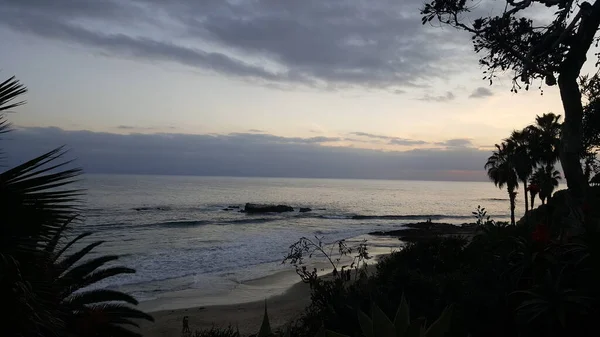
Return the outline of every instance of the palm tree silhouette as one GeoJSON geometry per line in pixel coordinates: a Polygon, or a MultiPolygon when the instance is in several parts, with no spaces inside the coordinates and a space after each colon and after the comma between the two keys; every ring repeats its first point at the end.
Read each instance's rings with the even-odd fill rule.
{"type": "Polygon", "coordinates": [[[562,116],[552,113],[547,113],[540,116],[536,116],[536,123],[528,128],[531,134],[536,140],[531,142],[530,143],[532,153],[535,157],[536,161],[546,166],[553,166],[559,159],[559,153],[561,124],[560,120],[562,116]]]}
{"type": "Polygon", "coordinates": [[[554,190],[559,184],[559,182],[562,178],[559,171],[555,170],[554,166],[545,166],[537,169],[532,176],[531,183],[539,186],[539,196],[544,206],[545,201],[551,197],[554,190]]]}
{"type": "Polygon", "coordinates": [[[513,157],[514,153],[513,145],[504,141],[501,145],[495,144],[496,149],[488,159],[485,165],[488,176],[498,188],[502,189],[506,185],[508,194],[509,194],[511,217],[511,224],[515,226],[515,216],[514,212],[515,208],[516,190],[518,187],[518,178],[515,170],[513,157]]]}
{"type": "MultiPolygon", "coordinates": [[[[133,269],[121,267],[103,268],[105,264],[115,260],[117,256],[101,256],[81,262],[89,253],[103,242],[92,242],[69,254],[75,244],[79,244],[91,233],[83,233],[67,242],[67,234],[72,225],[78,222],[79,198],[82,192],[70,187],[80,173],[80,169],[67,169],[68,162],[57,162],[65,152],[61,147],[18,166],[0,173],[0,211],[3,223],[0,228],[0,309],[8,323],[2,326],[5,336],[139,336],[139,334],[124,327],[138,325],[133,319],[153,320],[150,316],[125,304],[136,305],[137,301],[129,295],[116,291],[99,289],[88,290],[97,282],[111,276],[134,272],[133,269]]],[[[13,77],[0,84],[0,114],[25,103],[15,100],[28,90],[13,77]]],[[[11,131],[4,115],[0,115],[0,133],[11,131]]]]}
{"type": "Polygon", "coordinates": [[[525,217],[529,209],[528,193],[528,188],[527,183],[537,163],[537,157],[535,154],[536,134],[531,128],[526,128],[521,131],[513,131],[510,138],[506,139],[507,145],[507,150],[512,151],[511,159],[518,179],[523,183],[525,208],[525,217]]]}

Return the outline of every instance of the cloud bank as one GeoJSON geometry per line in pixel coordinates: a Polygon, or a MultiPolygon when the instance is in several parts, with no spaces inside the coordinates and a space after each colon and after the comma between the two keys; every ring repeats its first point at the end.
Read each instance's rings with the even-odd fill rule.
{"type": "Polygon", "coordinates": [[[482,164],[490,153],[468,146],[466,141],[448,140],[445,147],[390,152],[342,147],[327,146],[328,142],[337,141],[338,137],[283,137],[269,134],[239,133],[219,135],[163,134],[119,134],[84,131],[67,131],[57,128],[20,128],[6,136],[3,144],[9,167],[25,161],[61,145],[68,145],[71,149],[66,158],[76,158],[76,163],[89,173],[237,176],[386,179],[451,180],[486,180],[482,164]]]}
{"type": "Polygon", "coordinates": [[[447,76],[460,68],[460,60],[464,58],[457,35],[443,30],[425,29],[420,22],[419,8],[423,2],[419,0],[398,1],[394,0],[366,1],[327,0],[281,1],[259,0],[255,1],[187,0],[160,1],[154,0],[129,0],[81,1],[75,0],[37,1],[7,0],[0,3],[0,25],[18,32],[86,47],[110,56],[151,61],[170,62],[228,76],[261,82],[271,85],[303,85],[324,88],[349,87],[390,88],[391,92],[402,93],[397,87],[421,86],[428,80],[447,76]]]}

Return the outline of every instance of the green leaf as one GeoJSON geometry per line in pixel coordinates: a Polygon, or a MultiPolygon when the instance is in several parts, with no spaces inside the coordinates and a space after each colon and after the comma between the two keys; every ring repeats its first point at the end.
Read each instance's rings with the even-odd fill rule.
{"type": "Polygon", "coordinates": [[[373,324],[372,320],[363,312],[359,310],[358,313],[358,320],[361,327],[362,332],[365,337],[374,337],[373,324]]]}
{"type": "Polygon", "coordinates": [[[273,334],[272,333],[267,312],[267,303],[265,299],[265,306],[263,320],[261,326],[257,335],[257,337],[265,337],[270,336],[273,334]]]}
{"type": "Polygon", "coordinates": [[[373,333],[375,337],[396,337],[396,328],[392,322],[378,306],[373,303],[372,306],[373,333]]]}
{"type": "Polygon", "coordinates": [[[402,296],[400,305],[396,313],[394,320],[394,324],[396,331],[396,336],[402,336],[407,329],[410,324],[409,307],[404,294],[402,296]]]}
{"type": "Polygon", "coordinates": [[[443,337],[447,333],[449,329],[451,324],[451,320],[453,312],[453,307],[454,306],[450,305],[443,311],[441,315],[427,330],[425,334],[426,337],[443,337]]]}

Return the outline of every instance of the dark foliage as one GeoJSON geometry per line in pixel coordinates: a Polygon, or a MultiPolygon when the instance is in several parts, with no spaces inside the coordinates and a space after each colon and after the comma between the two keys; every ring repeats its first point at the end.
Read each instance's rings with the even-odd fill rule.
{"type": "Polygon", "coordinates": [[[556,1],[540,0],[507,1],[504,5],[498,6],[497,12],[486,10],[487,16],[468,17],[474,7],[480,4],[476,1],[456,0],[433,0],[426,3],[421,10],[423,24],[435,21],[470,33],[475,51],[480,54],[480,64],[485,70],[484,78],[492,84],[498,73],[513,72],[513,92],[517,92],[523,85],[526,91],[537,82],[541,90],[543,83],[550,86],[558,84],[565,114],[559,150],[562,165],[569,189],[578,207],[582,206],[587,190],[587,180],[579,162],[584,145],[583,134],[583,120],[584,110],[578,80],[582,69],[587,60],[587,55],[590,48],[600,40],[595,36],[600,24],[600,2],[561,0],[556,1]]]}
{"type": "Polygon", "coordinates": [[[429,321],[435,320],[447,306],[453,305],[452,325],[446,336],[591,336],[597,335],[596,318],[600,313],[600,292],[597,285],[600,280],[600,234],[598,230],[600,189],[594,189],[586,202],[597,206],[586,208],[583,221],[586,232],[581,236],[566,238],[562,229],[569,225],[568,208],[564,193],[558,193],[544,205],[533,211],[529,221],[521,220],[517,226],[490,220],[481,208],[475,213],[478,217],[478,234],[469,242],[462,238],[436,238],[409,244],[402,250],[392,254],[378,263],[375,275],[350,284],[337,280],[327,282],[320,280],[313,288],[312,303],[292,330],[294,336],[313,336],[321,327],[350,336],[360,336],[360,325],[356,317],[357,309],[368,313],[371,303],[377,304],[387,316],[392,318],[404,294],[410,306],[410,318],[424,317],[429,321]]]}
{"type": "MultiPolygon", "coordinates": [[[[152,321],[152,317],[132,307],[138,303],[133,297],[117,291],[87,288],[102,280],[115,275],[135,272],[129,268],[104,265],[116,260],[118,256],[101,256],[87,260],[88,253],[103,242],[82,243],[91,233],[85,233],[69,238],[68,233],[70,228],[79,222],[77,218],[80,192],[70,187],[80,173],[80,169],[68,169],[69,162],[60,161],[64,151],[59,148],[0,173],[0,211],[2,222],[0,230],[0,310],[6,323],[0,325],[0,336],[140,336],[128,328],[138,326],[139,319],[152,321]]],[[[0,85],[0,112],[19,106],[23,103],[14,100],[27,91],[12,77],[0,85]]],[[[0,118],[0,132],[11,131],[3,115],[0,118]]]]}

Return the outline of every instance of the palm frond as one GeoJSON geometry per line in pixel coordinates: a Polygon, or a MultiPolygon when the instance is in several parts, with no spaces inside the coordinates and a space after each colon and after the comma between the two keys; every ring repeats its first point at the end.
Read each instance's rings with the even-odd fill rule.
{"type": "Polygon", "coordinates": [[[80,234],[76,237],[70,241],[55,254],[53,262],[55,262],[63,254],[73,245],[80,240],[93,234],[93,232],[85,232],[80,234]]]}
{"type": "Polygon", "coordinates": [[[105,255],[87,261],[79,265],[72,268],[65,273],[61,278],[70,284],[73,282],[70,280],[78,280],[93,272],[97,269],[102,266],[106,263],[112,261],[117,260],[119,256],[113,255],[105,255]]]}
{"type": "Polygon", "coordinates": [[[74,216],[71,220],[65,221],[62,227],[58,229],[54,236],[46,246],[44,250],[47,255],[53,254],[59,242],[62,237],[64,232],[67,228],[72,222],[75,218],[74,216]]]}
{"type": "Polygon", "coordinates": [[[90,285],[110,277],[122,274],[131,274],[135,273],[135,269],[124,267],[111,267],[105,269],[99,270],[85,276],[77,285],[78,289],[84,288],[90,285]]]}
{"type": "MultiPolygon", "coordinates": [[[[84,257],[96,247],[102,244],[105,241],[98,241],[90,244],[76,252],[68,256],[58,263],[57,264],[57,269],[64,272],[68,270],[76,264],[80,259],[84,257]]],[[[98,258],[90,260],[74,268],[78,268],[82,269],[82,267],[90,263],[94,263],[95,260],[110,257],[112,256],[103,256],[98,258]]],[[[113,260],[110,259],[106,261],[113,260]]]]}
{"type": "Polygon", "coordinates": [[[154,318],[152,316],[141,311],[124,305],[118,304],[107,303],[105,304],[101,304],[91,305],[87,307],[92,311],[96,311],[101,312],[108,318],[123,318],[142,319],[154,322],[154,318]]]}
{"type": "Polygon", "coordinates": [[[130,295],[118,291],[105,289],[100,289],[98,290],[92,290],[80,293],[77,293],[70,296],[63,300],[63,303],[73,307],[78,307],[104,302],[125,302],[130,304],[137,305],[138,301],[130,295]]]}
{"type": "Polygon", "coordinates": [[[16,77],[12,76],[0,84],[0,111],[6,111],[15,107],[25,104],[25,101],[20,101],[12,103],[16,98],[23,94],[27,92],[27,88],[18,81],[16,77]]]}

